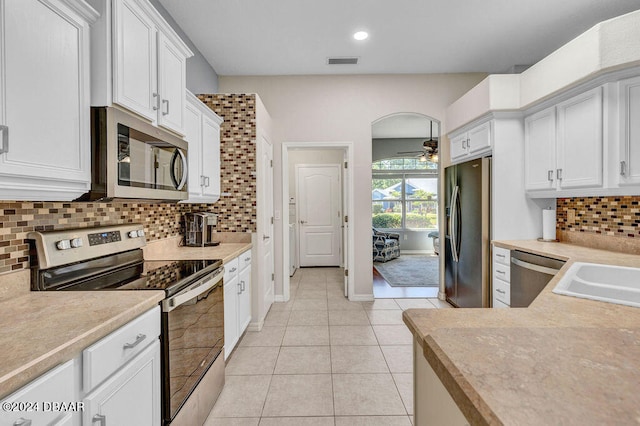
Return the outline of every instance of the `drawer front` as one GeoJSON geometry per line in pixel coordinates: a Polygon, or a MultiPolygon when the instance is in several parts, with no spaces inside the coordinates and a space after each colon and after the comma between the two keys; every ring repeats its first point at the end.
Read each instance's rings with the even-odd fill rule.
{"type": "Polygon", "coordinates": [[[499,309],[504,308],[510,308],[510,306],[506,304],[495,298],[494,297],[493,304],[493,308],[499,309]]]}
{"type": "Polygon", "coordinates": [[[33,425],[47,425],[62,420],[68,413],[52,405],[53,402],[62,402],[69,403],[77,400],[78,396],[74,394],[74,361],[72,360],[51,370],[11,395],[2,400],[3,403],[8,403],[16,405],[7,407],[11,408],[0,411],[0,424],[5,425],[20,424],[19,419],[31,420],[33,425]],[[21,402],[23,407],[29,411],[19,411],[21,407],[21,402]],[[29,403],[37,405],[29,407],[29,403]]]}
{"type": "Polygon", "coordinates": [[[156,307],[135,319],[83,351],[83,383],[84,391],[87,392],[91,390],[143,350],[160,336],[160,308],[156,307]]]}
{"type": "Polygon", "coordinates": [[[511,270],[510,266],[501,264],[501,263],[494,262],[493,267],[493,277],[499,279],[508,283],[510,283],[510,270],[511,270]]]}
{"type": "Polygon", "coordinates": [[[493,249],[493,256],[494,262],[502,264],[510,267],[510,250],[503,248],[494,246],[493,249]]]}
{"type": "Polygon", "coordinates": [[[225,270],[223,279],[224,283],[228,282],[239,274],[239,260],[238,258],[234,258],[234,259],[225,264],[224,265],[225,270]]]}
{"type": "Polygon", "coordinates": [[[238,259],[239,259],[240,270],[244,270],[247,267],[251,265],[251,251],[249,250],[240,255],[238,259]]]}
{"type": "Polygon", "coordinates": [[[510,284],[499,279],[494,278],[493,283],[493,290],[494,298],[501,302],[506,303],[504,304],[510,305],[510,284]]]}

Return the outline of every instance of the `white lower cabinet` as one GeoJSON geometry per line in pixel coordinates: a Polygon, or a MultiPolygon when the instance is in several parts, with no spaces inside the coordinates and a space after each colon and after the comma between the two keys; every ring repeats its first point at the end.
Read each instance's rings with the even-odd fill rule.
{"type": "Polygon", "coordinates": [[[225,341],[224,346],[225,360],[229,357],[239,340],[251,321],[252,316],[251,309],[251,250],[247,250],[236,258],[225,264],[224,287],[224,339],[225,341]]]}
{"type": "Polygon", "coordinates": [[[157,338],[151,344],[132,360],[84,398],[83,425],[90,425],[95,424],[102,425],[156,425],[160,423],[160,344],[157,338]]]}
{"type": "Polygon", "coordinates": [[[510,308],[510,250],[493,246],[492,289],[492,308],[510,308]]]}
{"type": "Polygon", "coordinates": [[[156,307],[148,311],[87,348],[77,357],[49,371],[2,400],[2,403],[15,404],[16,410],[0,410],[0,425],[53,425],[62,426],[81,425],[160,425],[161,417],[160,314],[160,308],[156,307]],[[30,410],[29,404],[35,404],[39,406],[30,410]]]}
{"type": "Polygon", "coordinates": [[[0,413],[0,425],[48,425],[52,424],[59,425],[69,424],[69,417],[73,417],[74,413],[58,410],[53,410],[51,406],[44,405],[55,402],[63,402],[67,403],[78,401],[78,389],[74,388],[74,360],[70,360],[48,372],[2,400],[2,409],[0,413]]]}

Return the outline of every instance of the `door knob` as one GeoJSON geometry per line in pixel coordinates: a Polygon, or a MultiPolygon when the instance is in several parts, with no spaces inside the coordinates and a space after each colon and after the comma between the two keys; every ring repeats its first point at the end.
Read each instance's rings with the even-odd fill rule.
{"type": "Polygon", "coordinates": [[[265,241],[269,239],[270,237],[266,235],[263,235],[263,241],[265,241]]]}
{"type": "Polygon", "coordinates": [[[301,219],[300,223],[303,224],[308,223],[306,221],[302,220],[301,219]]]}

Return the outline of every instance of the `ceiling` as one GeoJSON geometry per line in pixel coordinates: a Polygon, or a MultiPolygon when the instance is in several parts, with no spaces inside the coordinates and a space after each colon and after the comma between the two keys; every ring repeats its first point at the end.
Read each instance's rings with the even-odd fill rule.
{"type": "Polygon", "coordinates": [[[306,0],[159,0],[191,39],[219,75],[384,74],[410,73],[507,72],[515,66],[533,64],[595,24],[599,22],[640,8],[640,0],[306,0]],[[358,65],[327,65],[327,57],[359,57],[358,65]],[[357,29],[369,32],[369,39],[359,42],[351,37],[357,29]]]}
{"type": "Polygon", "coordinates": [[[439,138],[439,123],[434,121],[431,129],[430,124],[431,120],[427,117],[419,114],[411,113],[402,113],[393,115],[378,120],[372,124],[372,139],[379,139],[417,138],[425,138],[429,137],[432,130],[433,139],[439,138]]]}

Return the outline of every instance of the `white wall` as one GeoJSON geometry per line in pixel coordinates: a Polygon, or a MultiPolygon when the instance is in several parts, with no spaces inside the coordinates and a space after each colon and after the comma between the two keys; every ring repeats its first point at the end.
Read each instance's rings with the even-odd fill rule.
{"type": "MultiPolygon", "coordinates": [[[[274,146],[274,204],[277,210],[282,208],[282,180],[281,143],[286,142],[353,142],[355,163],[349,166],[354,168],[355,193],[354,197],[355,211],[351,213],[355,234],[355,260],[352,270],[356,277],[354,293],[357,298],[372,298],[371,221],[371,123],[377,119],[397,112],[414,112],[424,114],[442,122],[443,128],[441,134],[446,134],[445,109],[485,77],[483,73],[467,74],[401,75],[295,76],[235,77],[220,76],[218,81],[220,93],[258,93],[273,119],[272,139],[274,146]]],[[[276,294],[282,294],[282,219],[275,223],[276,294]]],[[[279,212],[278,218],[289,212],[279,212]]]]}

